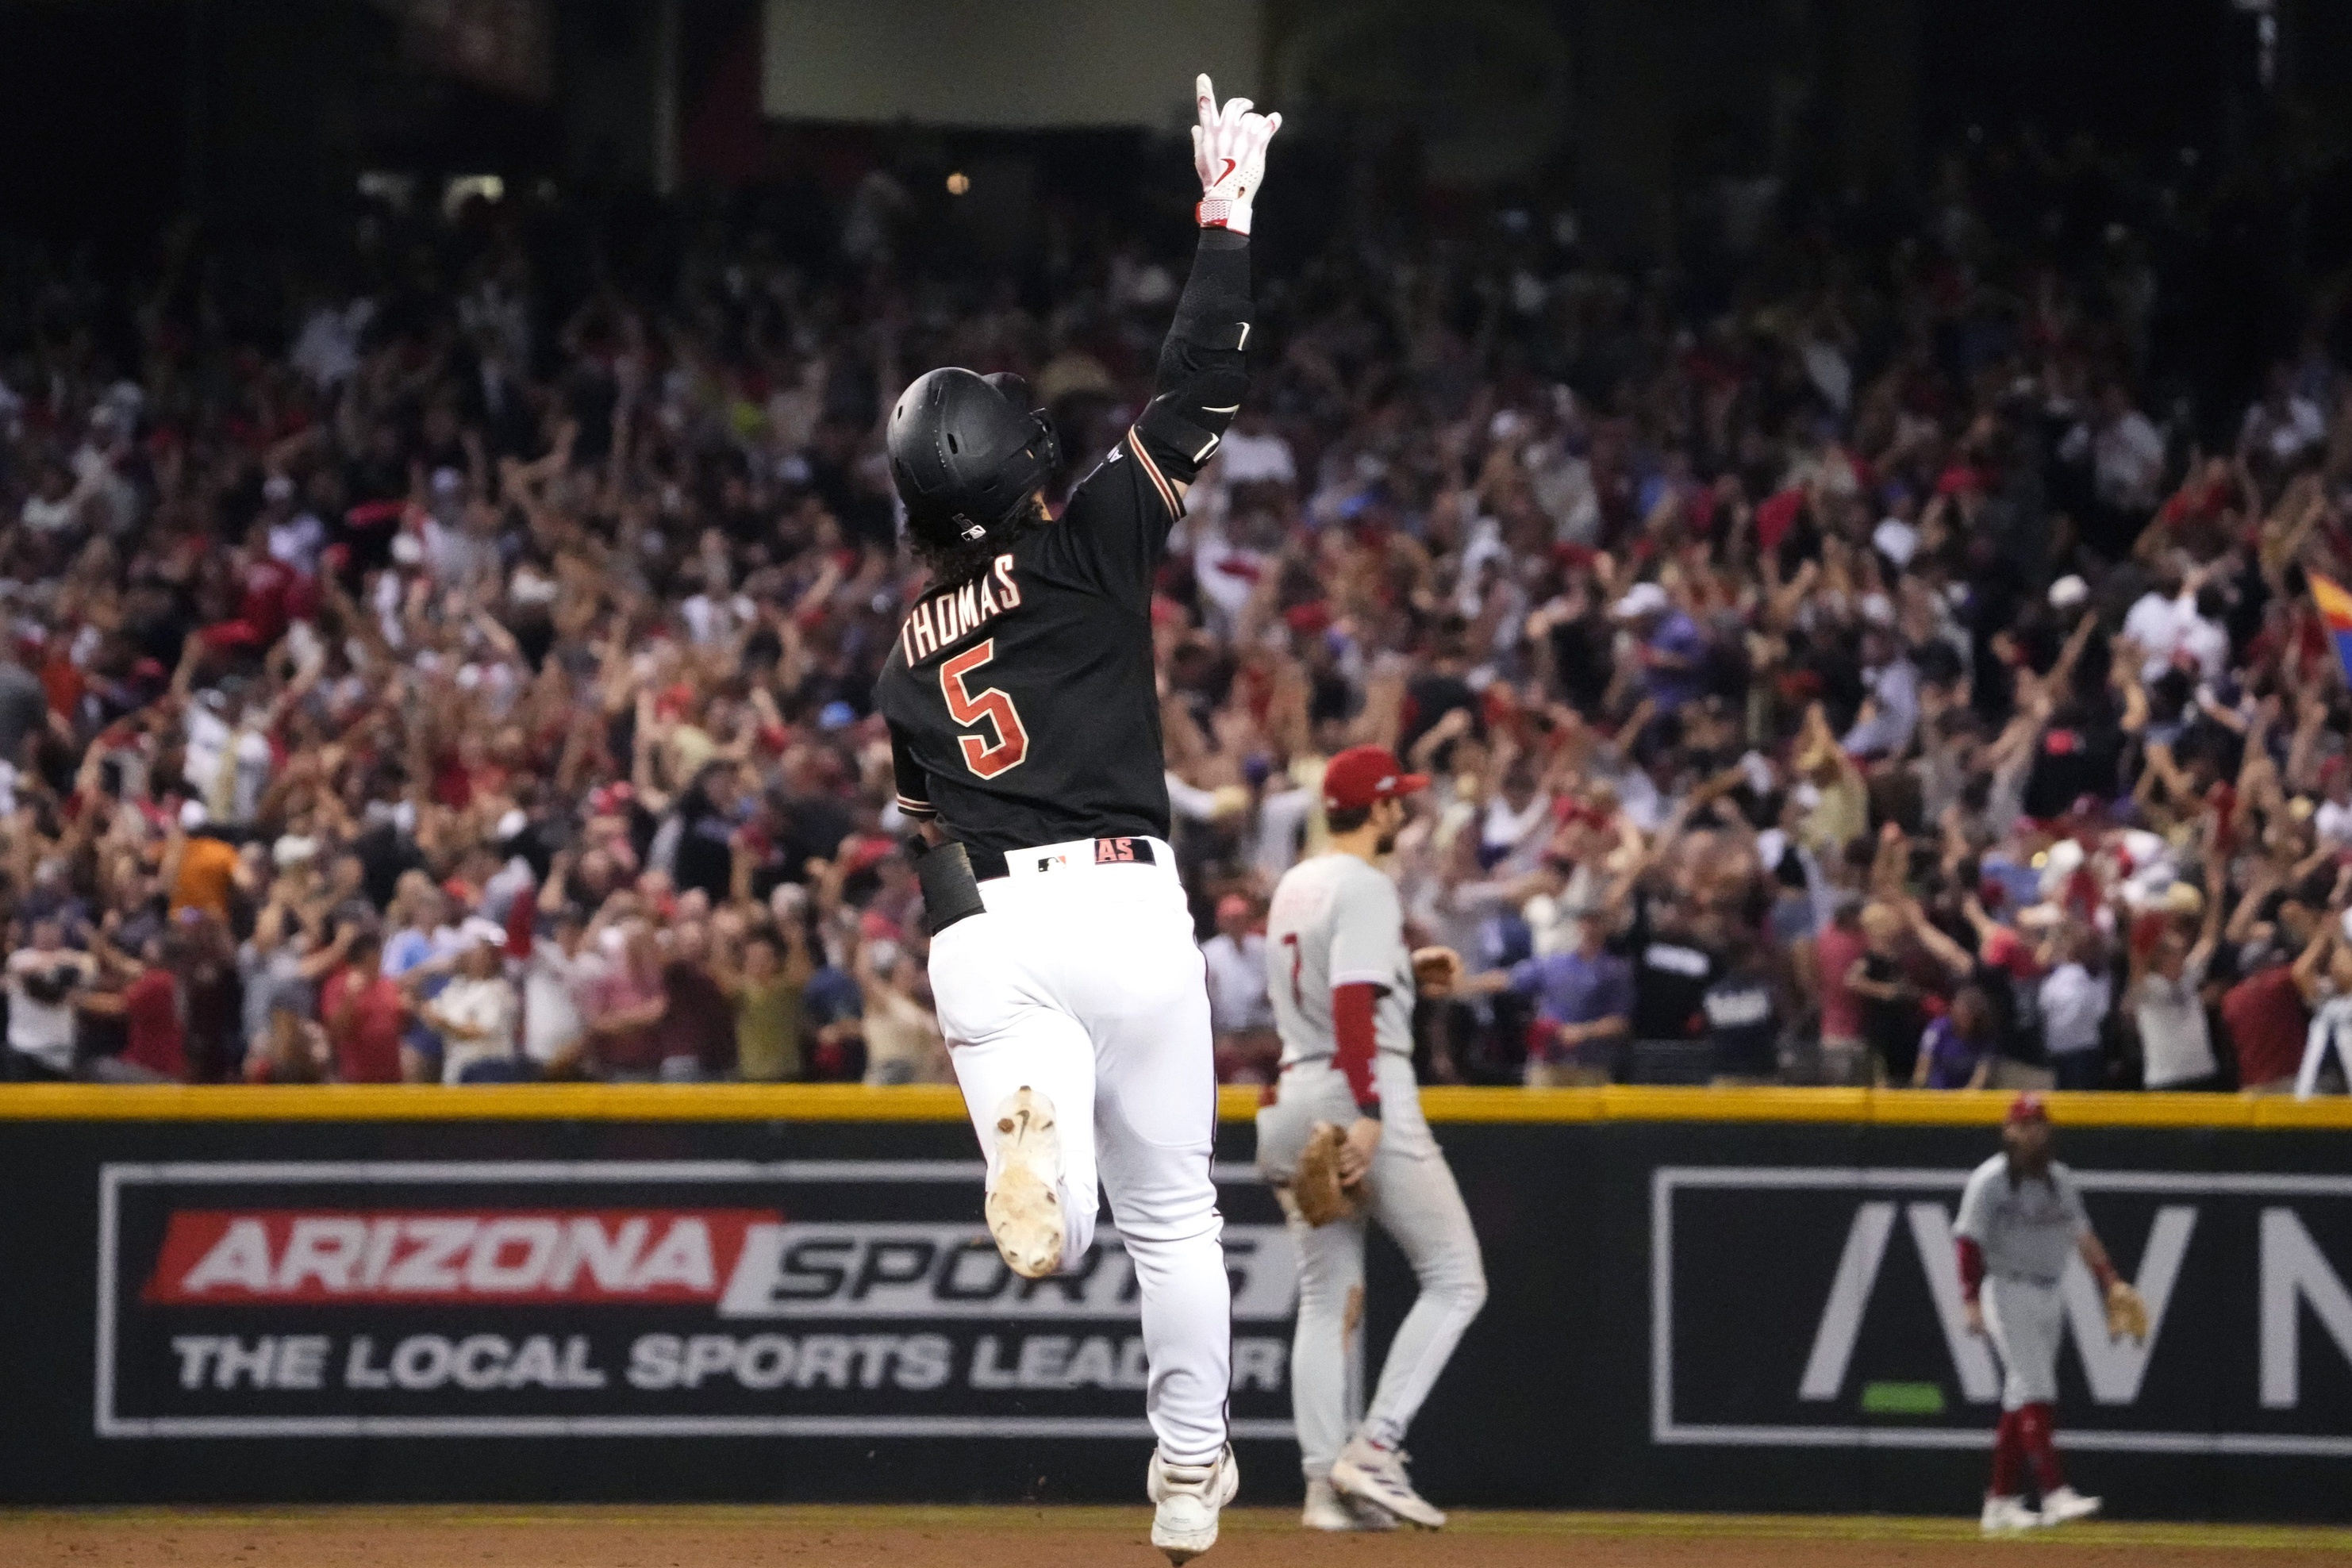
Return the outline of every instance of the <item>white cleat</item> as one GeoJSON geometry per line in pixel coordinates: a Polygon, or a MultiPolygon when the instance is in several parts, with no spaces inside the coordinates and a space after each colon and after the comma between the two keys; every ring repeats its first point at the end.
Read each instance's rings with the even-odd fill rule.
{"type": "Polygon", "coordinates": [[[2062,1485],[2044,1497],[2038,1517],[2041,1525],[2053,1526],[2091,1517],[2101,1511],[2103,1499],[2082,1495],[2070,1485],[2062,1485]]]}
{"type": "Polygon", "coordinates": [[[1157,1507],[1150,1539],[1177,1568],[1213,1548],[1218,1538],[1220,1510],[1235,1497],[1238,1486],[1238,1464],[1230,1445],[1213,1462],[1205,1465],[1170,1464],[1155,1448],[1148,1471],[1147,1493],[1157,1507]]]}
{"type": "Polygon", "coordinates": [[[1307,1481],[1307,1497],[1301,1518],[1302,1526],[1309,1530],[1331,1532],[1380,1531],[1398,1530],[1399,1521],[1386,1510],[1376,1505],[1340,1496],[1333,1490],[1328,1479],[1316,1479],[1307,1481]]]}
{"type": "Polygon", "coordinates": [[[1061,1268],[1066,1231],[1057,1184],[1063,1165],[1054,1108],[1046,1096],[1024,1085],[999,1106],[995,1123],[997,1166],[994,1183],[987,1193],[983,1214],[1005,1263],[1018,1275],[1034,1279],[1052,1276],[1061,1268]]]}
{"type": "Polygon", "coordinates": [[[1360,1433],[1346,1445],[1329,1472],[1331,1487],[1339,1496],[1375,1506],[1394,1516],[1427,1529],[1444,1528],[1447,1515],[1416,1493],[1404,1470],[1406,1457],[1401,1450],[1382,1448],[1360,1433]]]}
{"type": "Polygon", "coordinates": [[[2038,1527],[2043,1522],[2042,1514],[2025,1505],[2020,1497],[1987,1495],[1980,1518],[1980,1531],[1987,1535],[2013,1533],[2038,1527]]]}

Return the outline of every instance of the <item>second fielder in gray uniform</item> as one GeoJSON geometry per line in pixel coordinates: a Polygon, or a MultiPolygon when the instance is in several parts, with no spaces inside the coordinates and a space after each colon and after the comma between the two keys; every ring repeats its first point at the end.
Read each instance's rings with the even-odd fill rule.
{"type": "Polygon", "coordinates": [[[2145,1307],[2133,1287],[2120,1279],[2091,1226],[2074,1173],[2052,1158],[2046,1106],[2038,1095],[2023,1094],[2011,1102],[2003,1128],[2004,1151],[1977,1167],[1966,1184],[1954,1229],[1962,1291],[1969,1330],[1990,1338],[2003,1368],[2002,1415],[1995,1436],[1991,1479],[1980,1521],[1987,1534],[2061,1523],[2096,1513],[2102,1503],[2066,1484],[2055,1447],[2053,1417],[2063,1310],[2059,1280],[2071,1258],[2079,1256],[2105,1292],[2109,1336],[2146,1338],[2145,1307]],[[2038,1510],[2023,1503],[2021,1484],[2029,1468],[2042,1500],[2038,1510]]]}
{"type": "Polygon", "coordinates": [[[1291,868],[1272,898],[1265,950],[1270,990],[1285,1051],[1276,1100],[1258,1114],[1259,1165],[1283,1199],[1300,1262],[1300,1302],[1291,1366],[1295,1417],[1308,1493],[1303,1523],[1319,1530],[1391,1529],[1398,1518],[1437,1529],[1446,1517],[1415,1492],[1405,1473],[1402,1437],[1486,1295],[1483,1262],[1465,1205],[1422,1114],[1412,1063],[1412,1012],[1417,987],[1440,995],[1459,977],[1459,958],[1445,949],[1408,952],[1397,889],[1377,867],[1407,816],[1402,797],[1426,785],[1381,747],[1345,751],[1329,763],[1323,785],[1332,850],[1291,868]],[[1351,1338],[1361,1329],[1366,1218],[1376,1219],[1399,1245],[1415,1272],[1420,1293],[1391,1344],[1367,1415],[1349,1431],[1351,1338]],[[1310,1225],[1293,1192],[1303,1163],[1326,1157],[1335,1147],[1340,1194],[1355,1198],[1352,1214],[1310,1225]]]}

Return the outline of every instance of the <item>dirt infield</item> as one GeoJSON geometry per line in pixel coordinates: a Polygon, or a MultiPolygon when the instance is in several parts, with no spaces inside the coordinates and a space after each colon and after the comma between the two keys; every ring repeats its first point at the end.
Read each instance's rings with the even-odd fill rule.
{"type": "MultiPolygon", "coordinates": [[[[0,1512],[0,1568],[1024,1568],[1127,1563],[1153,1568],[1165,1561],[1149,1547],[1145,1510],[828,1508],[321,1509],[250,1511],[175,1510],[0,1512]]],[[[1457,1568],[1745,1568],[1748,1565],[1978,1567],[2022,1552],[2032,1564],[2109,1568],[2152,1564],[2334,1568],[2352,1551],[2352,1531],[2095,1523],[2000,1542],[1979,1541],[1970,1521],[1518,1513],[1467,1513],[1444,1534],[1329,1537],[1301,1532],[1288,1510],[1232,1510],[1210,1568],[1380,1568],[1404,1563],[1457,1568]]]]}

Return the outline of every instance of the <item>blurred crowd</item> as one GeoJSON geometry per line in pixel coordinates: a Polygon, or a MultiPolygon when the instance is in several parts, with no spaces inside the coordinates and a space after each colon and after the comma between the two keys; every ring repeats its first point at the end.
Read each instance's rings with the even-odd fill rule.
{"type": "MultiPolygon", "coordinates": [[[[1456,948],[1469,978],[1416,1022],[1427,1079],[1475,1082],[1704,1081],[2340,1089],[2352,1023],[2352,705],[2306,574],[2352,578],[2352,384],[2336,351],[2337,293],[2311,290],[2308,330],[2256,389],[2154,393],[2179,326],[2164,201],[2081,150],[1954,156],[1912,211],[1847,227],[1730,186],[1676,266],[1618,266],[1580,244],[1573,215],[1504,204],[1443,224],[1357,221],[1287,268],[1261,262],[1252,393],[1175,535],[1154,607],[1175,844],[1202,936],[1223,1077],[1263,1081],[1275,1065],[1260,925],[1273,882],[1321,839],[1321,759],[1373,742],[1433,775],[1393,860],[1416,942],[1456,948]]],[[[1053,409],[1075,485],[1134,416],[1182,276],[1182,227],[1066,225],[1042,279],[944,263],[900,177],[874,169],[815,227],[704,214],[652,272],[601,273],[531,201],[363,212],[331,254],[227,255],[181,231],[129,280],[21,251],[0,272],[0,885],[8,930],[5,1068],[13,1078],[271,1082],[951,1079],[925,981],[926,934],[869,687],[920,578],[898,542],[878,422],[904,380],[938,363],[1023,373],[1053,409]]]]}

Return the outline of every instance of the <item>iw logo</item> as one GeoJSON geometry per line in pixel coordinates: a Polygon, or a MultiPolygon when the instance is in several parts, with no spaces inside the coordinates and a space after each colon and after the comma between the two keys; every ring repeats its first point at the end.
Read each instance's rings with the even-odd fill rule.
{"type": "MultiPolygon", "coordinates": [[[[1972,1404],[1990,1405],[2000,1397],[2000,1377],[1989,1344],[1967,1331],[1948,1208],[1937,1201],[1868,1201],[1856,1207],[1798,1388],[1801,1400],[1826,1403],[1839,1398],[1899,1214],[1909,1232],[1963,1395],[1972,1404]]],[[[2294,1409],[2301,1400],[2303,1306],[2308,1309],[2343,1353],[2352,1358],[2352,1294],[2293,1208],[2265,1207],[2259,1216],[2259,1400],[2266,1409],[2294,1409]]],[[[2070,1257],[2060,1284],[2068,1331],[2094,1399],[2102,1405],[2129,1405],[2137,1399],[2198,1227],[2199,1206],[2181,1203],[2157,1209],[2135,1283],[2148,1305],[2149,1331],[2145,1342],[2109,1340],[2099,1289],[2078,1257],[2070,1257]]]]}

